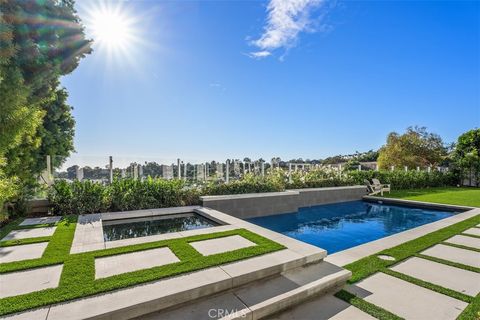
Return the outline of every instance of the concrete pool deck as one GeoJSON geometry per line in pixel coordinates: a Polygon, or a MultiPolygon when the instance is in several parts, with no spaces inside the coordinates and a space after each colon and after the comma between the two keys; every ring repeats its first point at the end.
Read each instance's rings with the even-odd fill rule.
{"type": "MultiPolygon", "coordinates": [[[[249,306],[242,305],[242,310],[250,315],[259,314],[266,316],[287,306],[332,289],[340,290],[352,273],[346,270],[321,261],[327,255],[325,250],[260,227],[212,209],[196,207],[176,208],[172,211],[190,211],[195,210],[215,221],[222,222],[221,226],[162,235],[117,241],[118,246],[155,241],[161,238],[166,239],[201,234],[215,233],[221,230],[245,229],[272,240],[286,247],[282,250],[210,268],[131,287],[50,306],[4,317],[6,319],[65,319],[65,315],[69,314],[69,319],[100,318],[128,319],[174,306],[183,303],[252,284],[267,278],[281,279],[287,271],[292,279],[297,279],[295,287],[283,286],[282,292],[270,291],[268,284],[265,290],[274,293],[269,298],[256,300],[249,306]],[[318,268],[315,273],[305,273],[306,267],[313,264],[318,268]]],[[[158,258],[150,258],[152,250],[148,250],[95,259],[96,278],[101,278],[158,265],[176,262],[174,255],[160,252],[158,258]]],[[[79,251],[97,250],[106,248],[101,227],[102,215],[79,216],[75,231],[71,254],[75,244],[79,251]]],[[[197,249],[200,254],[207,256],[211,254],[248,247],[255,244],[239,236],[233,236],[220,239],[191,242],[192,247],[197,249]]],[[[163,210],[155,211],[150,210],[133,212],[127,212],[128,217],[168,213],[173,210],[163,210]]],[[[105,214],[105,219],[124,218],[116,214],[105,214]]],[[[6,286],[15,287],[17,283],[9,282],[6,286]]],[[[41,290],[42,286],[35,289],[41,290]]]]}

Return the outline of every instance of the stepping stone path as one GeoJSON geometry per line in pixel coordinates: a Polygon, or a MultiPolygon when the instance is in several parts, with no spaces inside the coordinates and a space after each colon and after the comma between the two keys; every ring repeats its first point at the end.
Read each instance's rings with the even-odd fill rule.
{"type": "Polygon", "coordinates": [[[206,256],[235,250],[252,246],[255,246],[256,244],[238,235],[233,235],[235,236],[230,236],[221,238],[199,241],[188,243],[193,247],[199,252],[203,255],[206,256]]]}
{"type": "Polygon", "coordinates": [[[475,251],[464,249],[454,247],[441,244],[438,244],[422,252],[422,254],[454,262],[474,267],[480,268],[480,253],[475,251]]]}
{"type": "Polygon", "coordinates": [[[56,229],[56,227],[46,227],[44,228],[38,228],[26,229],[14,230],[7,234],[1,241],[11,240],[15,240],[40,237],[52,236],[54,233],[56,229]]]}
{"type": "Polygon", "coordinates": [[[451,238],[448,239],[444,242],[461,245],[473,248],[480,249],[480,238],[476,238],[467,236],[460,235],[456,235],[451,238]]]}
{"type": "Polygon", "coordinates": [[[413,257],[391,268],[393,270],[413,277],[425,281],[469,295],[473,297],[477,295],[480,291],[480,273],[478,273],[450,266],[424,259],[413,257]]]}
{"type": "Polygon", "coordinates": [[[178,262],[180,261],[169,248],[164,247],[155,249],[148,250],[105,257],[95,259],[95,279],[104,278],[118,274],[140,270],[168,264],[178,262]]]}
{"type": "Polygon", "coordinates": [[[418,320],[423,319],[454,320],[467,307],[467,303],[413,284],[403,280],[381,273],[377,273],[349,288],[349,290],[369,302],[385,309],[397,315],[406,319],[413,319],[418,320]]]}
{"type": "Polygon", "coordinates": [[[0,298],[24,294],[35,291],[43,290],[49,288],[54,288],[58,286],[63,266],[64,265],[56,265],[47,267],[3,274],[0,278],[0,298]]]}
{"type": "MultiPolygon", "coordinates": [[[[418,320],[422,319],[455,320],[461,312],[467,307],[468,303],[437,292],[384,273],[379,272],[347,288],[352,293],[375,305],[406,319],[418,320]]],[[[419,257],[412,257],[391,267],[393,271],[473,297],[477,296],[480,292],[480,273],[444,264],[419,257]]],[[[472,237],[464,234],[480,236],[480,228],[473,227],[467,230],[444,241],[445,242],[464,246],[469,248],[459,248],[439,243],[419,253],[425,256],[429,256],[471,267],[480,268],[480,253],[473,250],[480,247],[480,238],[472,237]]],[[[356,316],[351,316],[351,319],[356,319],[356,316]]],[[[294,319],[294,316],[287,319],[294,319]]],[[[338,319],[334,317],[329,319],[338,319]]]]}
{"type": "Polygon", "coordinates": [[[2,247],[0,247],[0,263],[4,263],[24,260],[41,258],[49,242],[43,242],[41,243],[30,244],[2,247]]]}

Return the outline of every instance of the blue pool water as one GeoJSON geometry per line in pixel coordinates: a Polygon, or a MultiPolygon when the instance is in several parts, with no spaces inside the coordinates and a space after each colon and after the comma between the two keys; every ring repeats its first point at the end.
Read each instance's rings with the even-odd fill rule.
{"type": "Polygon", "coordinates": [[[372,203],[361,201],[353,201],[302,208],[298,212],[253,218],[247,220],[258,225],[322,248],[326,249],[329,253],[333,253],[419,226],[449,217],[456,213],[451,212],[372,203]]]}

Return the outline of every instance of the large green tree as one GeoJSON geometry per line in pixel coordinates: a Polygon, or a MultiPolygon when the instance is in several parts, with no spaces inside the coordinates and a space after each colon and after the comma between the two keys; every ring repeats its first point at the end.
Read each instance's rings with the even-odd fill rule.
{"type": "MultiPolygon", "coordinates": [[[[45,154],[60,154],[53,163],[58,166],[73,149],[73,133],[74,123],[71,113],[71,108],[66,102],[67,94],[65,90],[59,87],[59,78],[71,72],[78,66],[79,60],[91,51],[91,41],[85,39],[83,28],[74,8],[74,0],[0,0],[0,185],[7,181],[19,181],[16,187],[30,186],[44,167],[45,154]]],[[[12,191],[2,193],[0,187],[0,210],[4,201],[12,197],[12,191]]]]}
{"type": "Polygon", "coordinates": [[[427,132],[426,127],[409,127],[404,134],[399,134],[395,132],[390,133],[387,137],[387,143],[379,149],[378,162],[379,167],[386,170],[392,166],[399,168],[406,166],[410,168],[434,166],[440,165],[446,156],[447,150],[440,136],[436,134],[427,132]]]}
{"type": "Polygon", "coordinates": [[[471,185],[475,184],[476,186],[480,186],[480,129],[473,129],[466,132],[459,137],[454,149],[453,156],[454,163],[460,171],[462,177],[468,179],[471,185]]]}

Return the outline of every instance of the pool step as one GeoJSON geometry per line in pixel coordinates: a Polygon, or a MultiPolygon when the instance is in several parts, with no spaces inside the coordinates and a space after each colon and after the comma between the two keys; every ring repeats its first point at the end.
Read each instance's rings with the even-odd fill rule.
{"type": "Polygon", "coordinates": [[[286,271],[276,276],[268,278],[236,288],[223,293],[204,298],[166,310],[156,312],[136,318],[138,320],[143,320],[218,319],[260,319],[297,305],[310,298],[328,292],[335,291],[342,287],[351,276],[351,272],[327,262],[318,262],[286,271]]]}

